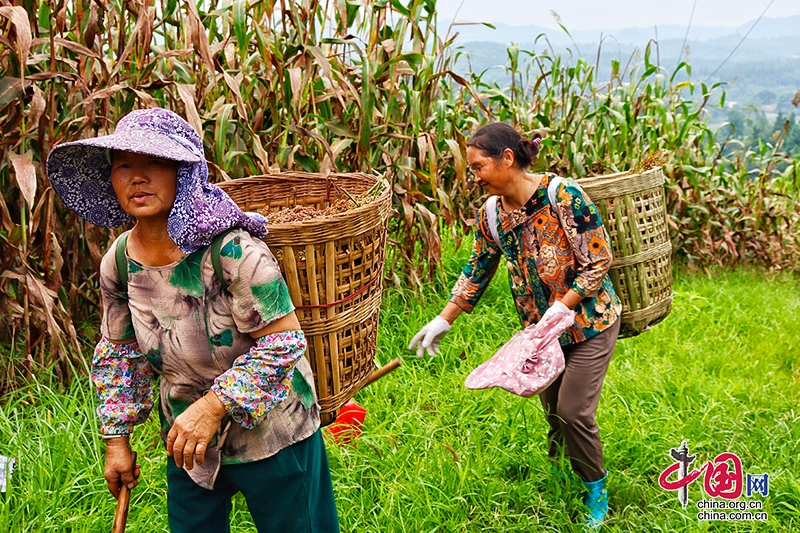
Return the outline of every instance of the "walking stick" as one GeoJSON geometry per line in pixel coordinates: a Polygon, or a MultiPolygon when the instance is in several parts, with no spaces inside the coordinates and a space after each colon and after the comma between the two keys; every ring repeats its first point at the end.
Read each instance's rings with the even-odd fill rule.
{"type": "Polygon", "coordinates": [[[363,387],[365,387],[370,384],[379,379],[388,373],[392,371],[401,366],[401,360],[398,358],[390,361],[373,372],[372,374],[364,384],[363,387]]]}
{"type": "MultiPolygon", "coordinates": [[[[113,526],[112,533],[124,533],[126,525],[130,500],[130,491],[124,483],[121,488],[117,503],[113,526]]],[[[135,471],[137,455],[136,452],[133,452],[133,468],[135,471]]]]}

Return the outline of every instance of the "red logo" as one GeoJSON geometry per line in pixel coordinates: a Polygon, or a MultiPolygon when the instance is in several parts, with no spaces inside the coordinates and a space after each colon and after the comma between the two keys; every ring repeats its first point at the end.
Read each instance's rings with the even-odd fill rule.
{"type": "Polygon", "coordinates": [[[703,484],[705,492],[712,497],[719,497],[732,500],[737,499],[742,495],[744,480],[741,461],[737,455],[729,452],[725,452],[716,456],[713,460],[708,462],[699,469],[695,469],[682,475],[680,471],[682,467],[692,461],[679,461],[673,464],[663,471],[659,477],[659,484],[663,489],[673,491],[683,489],[696,480],[700,475],[704,473],[703,484]],[[677,478],[673,482],[668,478],[677,472],[677,478]]]}

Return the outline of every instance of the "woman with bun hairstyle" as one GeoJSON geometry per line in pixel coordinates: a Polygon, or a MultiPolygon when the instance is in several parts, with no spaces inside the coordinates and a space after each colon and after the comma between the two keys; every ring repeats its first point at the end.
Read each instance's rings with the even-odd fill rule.
{"type": "Polygon", "coordinates": [[[481,207],[475,228],[472,254],[442,311],[413,337],[409,349],[432,356],[437,353],[440,341],[460,314],[472,310],[488,286],[502,259],[508,269],[511,292],[523,327],[536,324],[550,313],[567,308],[575,312],[575,321],[558,338],[565,354],[566,368],[556,381],[539,395],[550,427],[548,435],[548,455],[556,469],[562,453],[569,458],[572,468],[584,483],[588,526],[599,527],[608,515],[607,477],[599,431],[595,418],[602,385],[619,334],[621,306],[608,274],[612,261],[611,246],[596,207],[574,180],[558,178],[555,174],[533,174],[526,171],[540,151],[542,136],[537,132],[527,141],[512,127],[504,123],[490,123],[477,131],[467,143],[467,159],[475,180],[489,195],[496,196],[481,207]],[[551,205],[548,189],[555,179],[555,205],[551,205]]]}

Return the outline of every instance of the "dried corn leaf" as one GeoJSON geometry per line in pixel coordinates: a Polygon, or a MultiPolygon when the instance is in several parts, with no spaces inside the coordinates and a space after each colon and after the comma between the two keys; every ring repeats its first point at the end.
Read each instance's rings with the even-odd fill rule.
{"type": "Polygon", "coordinates": [[[176,84],[179,97],[184,104],[186,112],[187,120],[198,133],[202,137],[203,132],[202,121],[196,106],[195,101],[196,89],[194,84],[176,84]]]}
{"type": "Polygon", "coordinates": [[[43,316],[47,329],[48,335],[55,338],[60,339],[64,333],[56,321],[55,316],[56,308],[53,302],[57,301],[57,296],[55,292],[46,287],[44,283],[34,275],[31,271],[27,271],[25,277],[26,288],[27,288],[31,306],[38,307],[37,311],[43,312],[43,316]]]}
{"type": "Polygon", "coordinates": [[[8,206],[7,205],[3,194],[0,194],[0,216],[2,219],[2,226],[6,233],[10,233],[16,225],[14,223],[9,214],[8,206]]]}
{"type": "Polygon", "coordinates": [[[62,286],[62,277],[61,272],[64,263],[63,252],[59,242],[59,240],[55,234],[51,232],[49,236],[50,237],[52,249],[51,250],[52,257],[51,272],[48,285],[51,289],[56,289],[62,286]]]}
{"type": "Polygon", "coordinates": [[[40,118],[45,109],[46,103],[42,92],[35,83],[33,85],[33,95],[30,108],[28,111],[28,123],[30,128],[37,126],[40,118]]]}
{"type": "Polygon", "coordinates": [[[21,96],[23,91],[23,87],[29,84],[28,80],[24,81],[10,76],[0,77],[0,109],[21,96]]]}
{"type": "Polygon", "coordinates": [[[28,206],[29,213],[33,209],[34,205],[37,182],[35,168],[31,160],[30,153],[18,155],[9,153],[9,158],[14,169],[14,173],[19,187],[28,206]]]}
{"type": "Polygon", "coordinates": [[[95,43],[94,43],[98,30],[98,9],[96,4],[93,1],[90,6],[90,14],[83,35],[83,41],[88,48],[93,48],[95,43]]]}
{"type": "Polygon", "coordinates": [[[206,66],[210,75],[214,76],[215,70],[215,66],[206,31],[203,25],[196,5],[193,0],[186,0],[185,3],[188,9],[188,14],[186,22],[192,45],[201,57],[206,66]]]}
{"type": "Polygon", "coordinates": [[[25,65],[30,54],[32,38],[31,29],[27,13],[24,7],[17,6],[2,6],[0,9],[0,16],[9,19],[15,27],[18,56],[20,65],[25,65]]]}
{"type": "Polygon", "coordinates": [[[249,122],[248,116],[244,102],[242,98],[239,81],[230,75],[227,71],[223,70],[223,75],[227,85],[232,92],[235,100],[240,117],[245,122],[249,122]]]}

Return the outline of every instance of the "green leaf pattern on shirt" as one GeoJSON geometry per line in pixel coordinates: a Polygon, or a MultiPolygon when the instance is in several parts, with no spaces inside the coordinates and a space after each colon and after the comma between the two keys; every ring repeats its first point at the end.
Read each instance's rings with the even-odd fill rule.
{"type": "Polygon", "coordinates": [[[220,346],[224,346],[231,347],[233,344],[233,334],[230,329],[226,329],[218,334],[211,336],[210,341],[215,347],[220,346]]]}
{"type": "Polygon", "coordinates": [[[161,373],[163,370],[163,365],[162,352],[160,348],[151,348],[145,353],[145,357],[149,360],[148,361],[156,372],[161,373]]]}
{"type": "Polygon", "coordinates": [[[239,237],[235,237],[228,241],[222,248],[220,252],[221,256],[230,258],[235,259],[241,259],[242,255],[242,249],[239,237]]]}
{"type": "Polygon", "coordinates": [[[201,262],[205,249],[201,249],[186,257],[185,259],[176,265],[169,280],[170,284],[181,289],[186,295],[198,298],[202,296],[205,289],[202,278],[201,271],[201,262]]]}
{"type": "Polygon", "coordinates": [[[306,408],[310,408],[316,402],[314,391],[300,371],[294,371],[292,382],[292,387],[299,397],[302,403],[306,408]]]}
{"type": "Polygon", "coordinates": [[[263,320],[268,321],[274,320],[275,318],[284,316],[293,310],[293,305],[283,278],[279,278],[264,284],[251,286],[251,290],[255,300],[254,304],[256,309],[263,320]]]}

